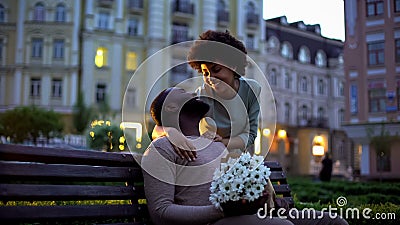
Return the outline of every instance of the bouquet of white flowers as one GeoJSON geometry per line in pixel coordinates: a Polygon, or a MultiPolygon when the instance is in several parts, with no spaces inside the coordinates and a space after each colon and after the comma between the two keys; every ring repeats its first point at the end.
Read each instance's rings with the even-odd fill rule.
{"type": "Polygon", "coordinates": [[[263,196],[264,189],[268,182],[268,179],[271,173],[269,168],[264,165],[262,156],[252,156],[248,153],[242,153],[239,158],[231,158],[225,163],[221,163],[221,167],[216,169],[210,189],[211,193],[209,199],[215,207],[220,208],[224,204],[230,202],[237,202],[244,201],[251,202],[263,196]]]}

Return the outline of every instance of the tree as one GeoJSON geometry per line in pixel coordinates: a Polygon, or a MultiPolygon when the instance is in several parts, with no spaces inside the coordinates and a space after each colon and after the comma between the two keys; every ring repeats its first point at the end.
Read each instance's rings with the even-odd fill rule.
{"type": "Polygon", "coordinates": [[[123,131],[120,127],[116,125],[112,125],[110,121],[106,121],[100,120],[98,121],[96,120],[91,123],[91,128],[87,137],[87,142],[90,148],[99,150],[108,151],[108,152],[113,151],[113,152],[118,151],[122,151],[126,150],[126,143],[123,131]]]}
{"type": "Polygon", "coordinates": [[[48,111],[44,109],[33,106],[31,107],[19,107],[12,110],[8,110],[1,115],[0,120],[3,127],[3,135],[10,137],[11,141],[15,143],[21,143],[27,140],[32,140],[36,146],[38,137],[42,136],[46,137],[47,140],[53,137],[59,136],[63,128],[63,124],[61,119],[61,115],[52,111],[48,111]]]}
{"type": "Polygon", "coordinates": [[[84,102],[84,97],[82,92],[79,92],[77,101],[74,107],[74,115],[73,119],[75,128],[77,132],[81,134],[89,127],[89,123],[92,118],[93,114],[93,112],[92,108],[86,106],[84,102]]]}

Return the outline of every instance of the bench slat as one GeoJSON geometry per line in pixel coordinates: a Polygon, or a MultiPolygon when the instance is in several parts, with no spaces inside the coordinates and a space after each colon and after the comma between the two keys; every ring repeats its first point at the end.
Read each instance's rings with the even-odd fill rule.
{"type": "MultiPolygon", "coordinates": [[[[75,150],[41,147],[14,145],[0,144],[0,160],[13,161],[34,162],[38,162],[52,164],[74,164],[108,166],[120,166],[118,167],[126,166],[139,167],[132,153],[117,153],[103,152],[91,150],[75,150]]],[[[137,159],[140,160],[138,155],[137,159]]]]}
{"type": "Polygon", "coordinates": [[[56,206],[22,206],[4,207],[0,207],[0,214],[2,218],[2,222],[42,221],[55,220],[74,220],[93,219],[116,218],[144,218],[148,217],[147,206],[136,204],[131,205],[98,205],[56,206]]]}
{"type": "Polygon", "coordinates": [[[271,171],[270,177],[268,178],[272,181],[270,182],[280,182],[281,184],[285,184],[287,183],[286,178],[286,174],[282,171],[271,171]]]}
{"type": "Polygon", "coordinates": [[[0,184],[0,199],[3,201],[48,201],[83,200],[127,200],[145,198],[143,190],[138,190],[132,186],[117,186],[83,185],[50,185],[16,184],[0,184]]]}
{"type": "Polygon", "coordinates": [[[124,181],[131,180],[136,182],[143,180],[142,176],[142,172],[140,168],[118,167],[91,166],[75,165],[55,165],[23,163],[13,162],[0,162],[0,178],[8,179],[41,180],[45,179],[55,181],[68,181],[72,180],[77,181],[124,181]]]}
{"type": "Polygon", "coordinates": [[[287,196],[291,196],[291,191],[288,184],[283,184],[279,185],[273,185],[275,192],[278,195],[282,195],[286,197],[287,196]]]}
{"type": "Polygon", "coordinates": [[[271,171],[282,171],[282,167],[279,162],[275,161],[265,161],[264,164],[266,166],[269,168],[270,168],[271,171]]]}

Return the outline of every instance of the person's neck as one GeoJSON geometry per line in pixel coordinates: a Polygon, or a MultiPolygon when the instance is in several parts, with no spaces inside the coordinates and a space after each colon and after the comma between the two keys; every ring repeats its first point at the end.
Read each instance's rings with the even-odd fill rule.
{"type": "Polygon", "coordinates": [[[200,136],[199,127],[199,125],[200,119],[192,116],[181,116],[180,121],[180,128],[182,132],[185,136],[200,136]]]}

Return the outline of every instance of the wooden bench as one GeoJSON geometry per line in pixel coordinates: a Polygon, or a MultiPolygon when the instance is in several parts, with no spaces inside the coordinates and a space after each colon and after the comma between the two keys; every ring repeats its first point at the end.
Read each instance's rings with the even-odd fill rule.
{"type": "MultiPolygon", "coordinates": [[[[141,168],[130,153],[110,153],[86,150],[73,150],[0,144],[0,199],[2,203],[0,207],[0,221],[5,224],[27,222],[38,222],[34,224],[48,224],[48,222],[64,221],[70,224],[90,224],[151,224],[147,210],[143,186],[143,178],[141,168]],[[118,204],[106,205],[93,200],[121,200],[118,204]],[[71,204],[64,205],[65,201],[83,201],[92,199],[84,204],[71,204]],[[25,201],[24,205],[11,205],[6,203],[25,201]],[[36,204],[44,201],[50,205],[36,204]],[[32,202],[37,205],[28,205],[32,202]]],[[[286,176],[278,162],[266,162],[267,166],[271,168],[271,179],[277,195],[284,198],[293,206],[293,200],[290,194],[290,189],[286,180],[286,176]]]]}

